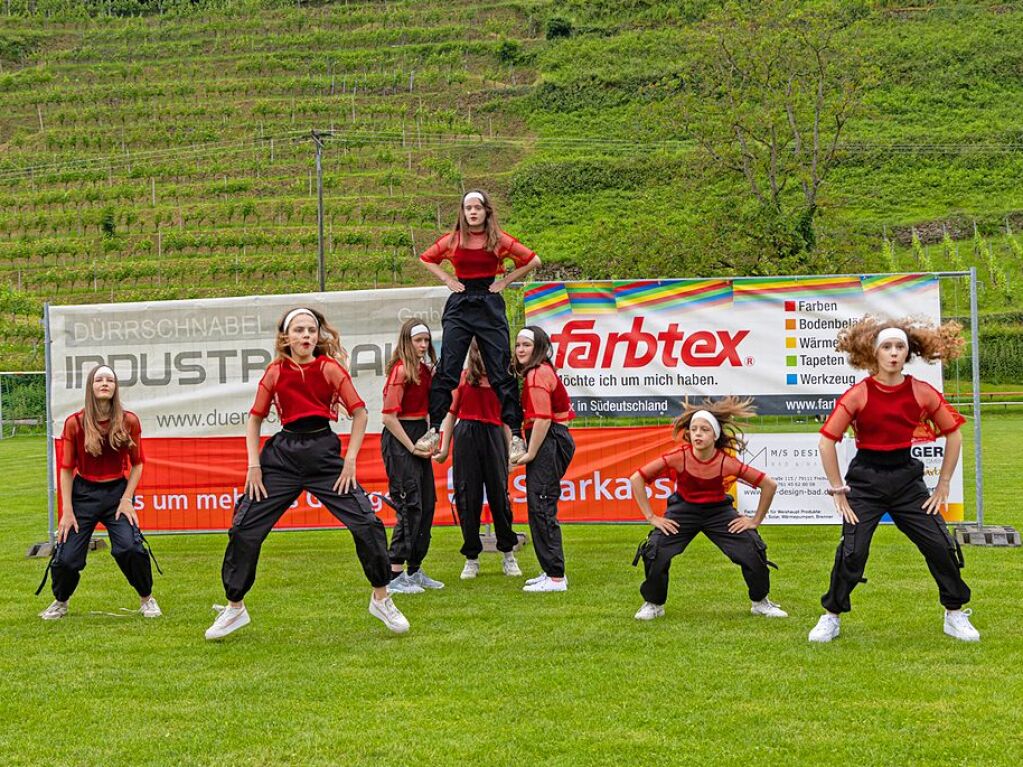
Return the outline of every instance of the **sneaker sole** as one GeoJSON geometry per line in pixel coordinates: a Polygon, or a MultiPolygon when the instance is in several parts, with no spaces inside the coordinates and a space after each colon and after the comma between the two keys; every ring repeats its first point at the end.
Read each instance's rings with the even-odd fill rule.
{"type": "Polygon", "coordinates": [[[947,635],[959,641],[970,642],[980,642],[980,636],[974,637],[964,637],[945,629],[944,632],[947,635]]]}
{"type": "Polygon", "coordinates": [[[831,637],[823,638],[812,638],[808,637],[808,641],[812,643],[828,643],[832,641],[839,636],[837,634],[831,637]]]}
{"type": "Polygon", "coordinates": [[[210,641],[213,641],[221,639],[248,625],[252,621],[246,613],[244,620],[237,621],[221,633],[212,634],[210,630],[206,631],[205,638],[210,641]]]}

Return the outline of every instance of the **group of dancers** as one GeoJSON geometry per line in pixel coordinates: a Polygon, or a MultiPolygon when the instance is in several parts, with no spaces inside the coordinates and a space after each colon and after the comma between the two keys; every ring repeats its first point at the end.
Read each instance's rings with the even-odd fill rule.
{"type": "MultiPolygon", "coordinates": [[[[368,611],[396,634],[409,631],[409,623],[391,597],[445,587],[422,569],[430,547],[436,496],[432,463],[453,460],[454,504],[463,535],[464,580],[478,576],[484,492],[491,512],[505,576],[521,577],[507,487],[510,470],[525,465],[528,523],[540,574],[524,583],[525,592],[562,592],[569,588],[557,511],[562,481],[576,449],[568,425],[575,414],[554,364],[550,339],[539,326],[519,329],[512,351],[502,291],[540,264],[537,255],[501,230],[487,194],[473,190],[463,197],[455,227],[421,255],[421,262],[452,290],[442,316],[442,355],[436,360],[430,327],[415,318],[402,324],[389,366],[383,394],[381,450],[397,520],[388,543],[385,529],[357,478],[357,461],[369,418],[350,376],[340,333],[318,310],[299,306],[284,314],[276,327],[275,354],[258,385],[246,429],[247,470],[243,493],[236,503],[221,571],[227,601],[204,636],[219,640],[251,623],[244,599],[254,583],[261,545],[275,524],[303,491],[310,493],[352,532],[359,561],[372,588],[368,611]],[[353,422],[346,450],[330,425],[343,409],[353,422]],[[283,428],[260,448],[261,425],[274,407],[283,428]],[[455,269],[453,277],[439,265],[447,259],[455,269]],[[512,260],[514,269],[503,275],[503,261],[512,260]]],[[[962,352],[958,326],[866,317],[840,333],[837,348],[848,353],[851,366],[871,373],[841,396],[821,429],[820,456],[842,529],[821,616],[808,639],[825,643],[839,635],[841,613],[850,611],[850,594],[862,578],[873,532],[885,513],[919,547],[938,586],[946,633],[962,641],[980,640],[965,608],[971,593],[961,576],[962,552],[940,516],[961,447],[962,418],[933,387],[902,372],[909,359],[950,360],[962,352]],[[945,435],[946,447],[936,489],[929,493],[910,445],[945,435]],[[834,445],[852,428],[858,449],[843,482],[834,445]]],[[[701,531],[742,571],[754,615],[777,619],[788,616],[771,598],[767,547],[757,530],[769,511],[777,485],[770,477],[739,459],[745,445],[741,421],[754,414],[749,401],[730,397],[687,407],[671,427],[675,446],[631,475],[636,505],[653,528],[635,555],[645,571],[637,620],[663,617],[671,563],[701,531]],[[736,480],[760,489],[759,506],[751,518],[737,512],[729,490],[736,480]],[[662,516],[652,508],[647,486],[663,476],[675,485],[662,516]]],[[[61,509],[56,545],[49,564],[54,602],[39,615],[48,620],[64,618],[85,564],[89,541],[97,522],[108,528],[113,556],[140,598],[139,613],[152,619],[162,614],[152,592],[151,557],[132,502],[144,465],[139,419],[121,405],[115,371],[103,364],[87,377],[84,407],[65,421],[60,475],[61,509]]]]}

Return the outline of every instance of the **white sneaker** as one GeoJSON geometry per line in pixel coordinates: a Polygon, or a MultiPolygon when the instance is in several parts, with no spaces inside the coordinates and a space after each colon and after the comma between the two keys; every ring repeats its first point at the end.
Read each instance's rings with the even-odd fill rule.
{"type": "Polygon", "coordinates": [[[423,589],[439,590],[444,588],[445,584],[430,577],[421,569],[408,577],[409,581],[423,589]]]}
{"type": "Polygon", "coordinates": [[[549,577],[545,574],[541,580],[528,584],[523,587],[523,591],[530,592],[562,592],[567,591],[567,577],[564,577],[559,580],[555,580],[549,577]]]}
{"type": "Polygon", "coordinates": [[[758,602],[753,602],[751,608],[751,614],[771,618],[783,618],[788,617],[788,613],[780,609],[779,605],[775,604],[765,597],[764,599],[758,602]]]}
{"type": "Polygon", "coordinates": [[[961,641],[976,642],[980,641],[980,634],[970,622],[969,617],[973,611],[969,609],[955,611],[946,611],[944,621],[944,633],[961,641]]]}
{"type": "Polygon", "coordinates": [[[144,617],[149,618],[153,618],[162,617],[162,612],[154,597],[150,596],[148,600],[140,605],[138,612],[144,617]]]}
{"type": "Polygon", "coordinates": [[[634,616],[636,620],[650,621],[664,616],[665,613],[663,605],[657,605],[649,602],[645,602],[634,616]]]}
{"type": "Polygon", "coordinates": [[[460,575],[460,579],[465,580],[474,579],[478,576],[480,567],[478,559],[467,559],[460,575]]]}
{"type": "Polygon", "coordinates": [[[840,621],[839,617],[826,612],[820,618],[818,622],[809,634],[808,639],[812,642],[824,643],[829,642],[838,636],[840,632],[840,621]]]}
{"type": "Polygon", "coordinates": [[[37,615],[44,620],[58,620],[66,616],[68,612],[68,606],[66,602],[62,602],[55,600],[43,611],[37,615]]]}
{"type": "Polygon", "coordinates": [[[439,445],[441,440],[440,436],[435,428],[431,428],[415,443],[414,447],[418,450],[432,453],[439,445]]]}
{"type": "Polygon", "coordinates": [[[530,578],[525,581],[525,585],[532,585],[537,583],[543,580],[547,577],[545,572],[544,574],[543,572],[538,575],[534,577],[530,578]]]}
{"type": "Polygon", "coordinates": [[[369,605],[369,613],[383,622],[392,632],[399,633],[404,633],[408,631],[410,627],[409,622],[389,597],[379,601],[372,594],[369,605]]]}
{"type": "Polygon", "coordinates": [[[503,556],[503,561],[502,566],[504,575],[511,577],[521,577],[522,573],[516,558],[513,552],[506,552],[503,556]]]}
{"type": "Polygon", "coordinates": [[[406,572],[402,572],[398,577],[391,580],[387,587],[388,594],[398,593],[403,594],[414,594],[423,593],[424,589],[413,581],[406,572]]]}
{"type": "Polygon", "coordinates": [[[220,639],[249,624],[250,618],[245,606],[237,607],[214,605],[213,609],[220,613],[205,634],[205,639],[210,640],[220,639]]]}
{"type": "Polygon", "coordinates": [[[509,462],[513,465],[517,465],[517,461],[527,454],[528,451],[525,442],[521,436],[514,435],[511,440],[509,448],[509,462]]]}

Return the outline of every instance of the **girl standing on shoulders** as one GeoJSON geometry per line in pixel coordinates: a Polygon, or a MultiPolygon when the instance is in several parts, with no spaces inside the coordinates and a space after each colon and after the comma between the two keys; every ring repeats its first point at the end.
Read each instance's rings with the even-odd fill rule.
{"type": "Polygon", "coordinates": [[[78,585],[93,531],[101,522],[108,531],[112,555],[123,573],[140,598],[139,612],[146,618],[160,617],[162,613],[152,594],[153,579],[149,552],[145,548],[133,502],[134,494],[142,475],[144,461],[140,421],[135,414],[122,408],[117,378],[110,367],[102,365],[90,371],[86,382],[84,408],[67,418],[63,429],[60,480],[62,510],[57,531],[57,546],[48,568],[52,576],[53,603],[39,615],[45,620],[58,620],[68,613],[68,601],[78,585]]]}
{"type": "Polygon", "coordinates": [[[343,363],[346,359],[338,333],[317,310],[301,307],[288,311],[277,325],[276,355],[259,383],[246,431],[248,467],[244,493],[237,503],[222,568],[222,578],[228,602],[204,636],[209,640],[220,639],[251,622],[243,599],[254,583],[261,546],[272,528],[304,490],[311,493],[352,532],[359,561],[373,588],[368,612],[383,622],[393,632],[404,633],[410,625],[386,593],[390,572],[384,524],[373,512],[370,500],[356,479],[356,459],[364,437],[367,421],[366,409],[343,363]],[[340,438],[329,426],[336,419],[342,406],[353,420],[347,455],[342,459],[340,438]],[[284,427],[260,448],[260,429],[273,404],[284,427]]]}
{"type": "Polygon", "coordinates": [[[529,524],[535,552],[542,570],[538,576],[527,580],[523,590],[529,592],[551,592],[568,590],[561,531],[557,518],[557,508],[561,493],[561,482],[574,455],[575,445],[566,424],[575,417],[567,392],[552,362],[552,346],[546,331],[536,326],[528,326],[519,331],[516,340],[513,370],[523,383],[522,396],[527,452],[517,458],[512,456],[513,464],[526,466],[527,503],[529,524]]]}
{"type": "Polygon", "coordinates": [[[961,576],[962,552],[940,514],[948,499],[950,480],[960,454],[962,438],[959,428],[966,421],[933,386],[903,373],[905,364],[915,356],[927,362],[952,360],[962,352],[961,327],[953,321],[937,327],[907,318],[889,321],[869,315],[839,334],[836,350],[848,353],[850,366],[872,374],[843,393],[821,430],[820,456],[837,512],[842,516],[842,538],[835,556],[829,588],[821,601],[825,611],[808,637],[811,642],[829,642],[840,634],[840,614],[851,610],[850,594],[862,581],[872,537],[883,516],[888,513],[897,528],[919,548],[938,587],[939,600],[944,608],[944,633],[962,641],[979,641],[980,636],[969,620],[970,610],[961,609],[970,601],[971,591],[961,576]],[[913,443],[932,441],[941,435],[947,437],[937,487],[930,493],[924,481],[924,465],[910,454],[913,443]],[[854,429],[857,451],[842,482],[836,446],[850,426],[854,429]]]}
{"type": "Polygon", "coordinates": [[[514,553],[518,540],[512,526],[512,512],[507,490],[509,469],[508,447],[511,439],[510,429],[501,422],[500,404],[489,382],[475,338],[470,345],[466,369],[454,394],[450,411],[441,428],[442,440],[440,451],[433,459],[440,463],[446,461],[454,439],[453,458],[454,500],[463,536],[462,555],[467,559],[460,577],[464,580],[476,578],[479,572],[479,556],[483,549],[479,534],[485,490],[495,528],[498,551],[503,552],[503,571],[506,576],[518,577],[522,574],[514,553]]]}
{"type": "Polygon", "coordinates": [[[631,478],[633,495],[645,518],[655,528],[636,554],[643,559],[646,577],[640,591],[645,601],[634,617],[639,620],[652,620],[663,616],[668,590],[671,560],[683,552],[698,533],[702,532],[733,562],[740,566],[748,589],[752,614],[767,617],[788,617],[786,613],[768,599],[770,584],[766,545],[756,530],[767,515],[777,487],[776,482],[762,472],[741,462],[735,455],[745,449],[743,434],[735,421],[755,415],[748,401],[729,397],[715,403],[707,402],[700,408],[687,405],[673,424],[672,437],[683,444],[636,471],[631,478]],[[728,491],[736,479],[761,490],[757,512],[750,518],[737,512],[728,491]],[[660,477],[669,477],[675,485],[675,491],[669,498],[664,516],[654,515],[645,487],[660,477]]]}
{"type": "Polygon", "coordinates": [[[402,325],[394,352],[387,366],[387,380],[384,388],[382,409],[384,432],[381,439],[381,451],[389,483],[389,495],[397,511],[397,521],[393,530],[389,553],[391,574],[388,591],[394,593],[420,593],[426,589],[442,589],[444,584],[427,576],[421,567],[429,549],[436,502],[434,476],[429,452],[416,447],[415,442],[426,433],[430,385],[437,360],[429,327],[417,319],[409,319],[402,325]]]}
{"type": "Polygon", "coordinates": [[[509,331],[502,291],[540,265],[540,259],[534,252],[500,229],[492,203],[485,191],[473,190],[463,196],[453,232],[440,238],[419,257],[425,268],[452,291],[442,315],[443,336],[440,362],[430,389],[430,429],[417,446],[432,455],[441,440],[437,430],[449,411],[453,390],[457,387],[470,342],[476,338],[490,383],[500,400],[502,421],[515,434],[511,446],[512,459],[519,458],[525,449],[518,432],[522,424],[522,413],[514,379],[509,372],[510,358],[509,331]],[[516,268],[499,279],[505,260],[511,260],[516,268]],[[455,277],[451,276],[439,266],[446,259],[454,266],[455,277]]]}

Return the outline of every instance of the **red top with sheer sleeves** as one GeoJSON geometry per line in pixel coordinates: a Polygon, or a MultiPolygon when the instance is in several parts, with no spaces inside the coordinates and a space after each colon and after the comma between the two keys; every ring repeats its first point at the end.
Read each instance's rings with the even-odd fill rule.
{"type": "Polygon", "coordinates": [[[439,264],[446,260],[451,261],[458,280],[491,278],[504,271],[502,262],[506,259],[512,260],[516,268],[526,265],[536,256],[534,252],[506,233],[502,232],[496,249],[492,251],[486,250],[486,233],[466,233],[458,243],[458,233],[445,234],[419,256],[421,261],[429,263],[439,264]]]}
{"type": "Polygon", "coordinates": [[[383,414],[394,413],[399,419],[422,419],[427,417],[429,408],[429,392],[432,380],[432,370],[424,363],[420,363],[418,384],[406,380],[404,363],[398,360],[389,374],[383,390],[383,414]]]}
{"type": "Polygon", "coordinates": [[[888,451],[908,448],[918,442],[928,442],[957,430],[966,420],[955,410],[934,387],[907,374],[902,383],[895,386],[884,385],[872,377],[865,378],[846,391],[838,400],[832,412],[820,430],[821,434],[839,443],[849,427],[853,428],[857,447],[863,449],[888,451]]]}
{"type": "Polygon", "coordinates": [[[470,384],[467,379],[467,373],[463,371],[457,388],[453,393],[451,406],[449,412],[461,420],[473,420],[497,426],[502,426],[501,411],[501,406],[498,398],[485,375],[481,377],[477,385],[470,384]]]}
{"type": "MultiPolygon", "coordinates": [[[[69,417],[65,422],[62,434],[62,447],[61,468],[75,470],[84,479],[95,482],[106,482],[122,478],[131,467],[144,463],[144,456],[141,443],[141,428],[139,418],[132,412],[124,411],[124,422],[133,444],[116,450],[105,437],[102,442],[102,450],[100,456],[94,456],[85,449],[85,430],[82,421],[85,411],[79,411],[69,417]]],[[[99,425],[103,430],[108,426],[109,421],[100,421],[99,425]]]]}
{"type": "Polygon", "coordinates": [[[277,409],[282,425],[286,425],[299,419],[314,416],[337,420],[340,406],[350,415],[366,405],[356,390],[349,374],[335,359],[326,355],[321,355],[301,366],[289,358],[272,362],[268,367],[259,384],[255,401],[250,414],[266,419],[272,405],[277,409]]]}
{"type": "Polygon", "coordinates": [[[554,369],[549,363],[543,363],[527,372],[525,376],[522,398],[525,428],[529,428],[536,419],[549,419],[556,423],[566,423],[576,417],[566,388],[554,369]]]}
{"type": "Polygon", "coordinates": [[[707,462],[697,458],[691,445],[686,443],[638,469],[639,473],[648,485],[661,476],[674,480],[676,493],[689,503],[720,503],[727,500],[727,491],[736,480],[753,487],[759,487],[767,475],[718,448],[707,462]]]}

